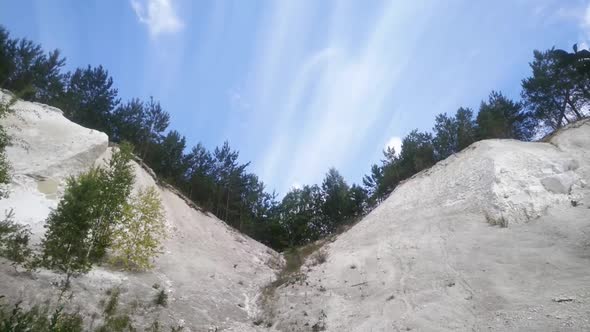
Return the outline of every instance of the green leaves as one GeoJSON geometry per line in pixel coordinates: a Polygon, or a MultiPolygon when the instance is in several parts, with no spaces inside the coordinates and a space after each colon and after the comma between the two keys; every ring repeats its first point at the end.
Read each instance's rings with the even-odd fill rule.
{"type": "Polygon", "coordinates": [[[59,71],[65,64],[65,60],[60,54],[58,50],[51,51],[45,54],[40,45],[26,39],[12,39],[6,29],[0,26],[0,88],[8,89],[14,92],[22,92],[22,98],[35,101],[46,102],[53,100],[63,92],[64,85],[63,80],[64,75],[59,71]]]}
{"type": "Polygon", "coordinates": [[[88,272],[93,262],[93,258],[88,253],[92,251],[93,237],[99,230],[97,224],[102,217],[103,205],[102,193],[106,176],[104,170],[94,168],[86,173],[68,179],[64,196],[55,210],[51,212],[46,223],[46,232],[42,241],[42,260],[45,267],[67,273],[88,272]]]}
{"type": "Polygon", "coordinates": [[[4,219],[0,221],[0,256],[4,257],[12,261],[12,264],[15,268],[20,265],[24,265],[27,266],[32,256],[32,251],[29,246],[29,242],[31,234],[30,229],[27,227],[14,222],[14,214],[12,209],[6,215],[4,219]]]}
{"type": "Polygon", "coordinates": [[[509,138],[523,140],[529,140],[533,137],[535,123],[528,113],[523,110],[522,104],[511,100],[499,92],[492,91],[489,96],[488,101],[482,101],[478,115],[476,120],[479,139],[500,138],[509,138]]]}
{"type": "Polygon", "coordinates": [[[121,265],[128,270],[145,270],[153,267],[152,260],[161,253],[162,247],[161,243],[166,235],[164,213],[158,193],[154,187],[150,187],[139,191],[139,193],[124,205],[122,216],[113,233],[113,245],[112,243],[113,255],[110,261],[116,265],[121,265]]]}
{"type": "Polygon", "coordinates": [[[574,50],[574,54],[561,50],[551,49],[543,52],[534,50],[534,60],[530,65],[533,75],[521,81],[523,90],[521,94],[526,107],[534,114],[535,118],[541,121],[547,126],[556,129],[566,124],[582,118],[589,114],[585,111],[590,103],[590,67],[587,62],[590,58],[590,53],[586,50],[574,50]]]}
{"type": "Polygon", "coordinates": [[[42,261],[44,266],[69,274],[87,272],[93,264],[103,259],[111,243],[112,231],[115,225],[119,223],[124,214],[124,208],[132,187],[134,177],[130,163],[132,146],[123,143],[118,151],[114,152],[107,168],[94,168],[89,171],[78,176],[68,179],[65,193],[56,210],[51,213],[46,222],[46,231],[42,244],[42,261]]]}
{"type": "Polygon", "coordinates": [[[113,80],[109,75],[108,71],[101,66],[95,67],[88,66],[86,69],[78,68],[72,73],[70,72],[65,75],[64,82],[65,87],[64,91],[56,100],[57,106],[62,109],[67,117],[78,124],[105,132],[111,134],[110,125],[112,116],[111,112],[119,102],[117,89],[113,87],[113,80]]]}
{"type": "MultiPolygon", "coordinates": [[[[0,125],[0,185],[7,184],[10,182],[10,165],[6,157],[5,152],[6,147],[10,144],[10,138],[2,125],[0,125]]],[[[11,107],[15,104],[17,100],[16,96],[12,96],[9,101],[0,100],[0,119],[4,118],[10,111],[11,107]]],[[[8,194],[4,188],[0,188],[0,199],[6,197],[8,194]]],[[[0,26],[0,36],[2,31],[0,26]]]]}

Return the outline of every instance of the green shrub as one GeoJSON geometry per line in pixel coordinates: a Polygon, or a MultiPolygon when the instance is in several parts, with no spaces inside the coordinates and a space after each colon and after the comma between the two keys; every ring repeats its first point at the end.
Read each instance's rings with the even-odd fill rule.
{"type": "Polygon", "coordinates": [[[161,243],[166,234],[164,219],[164,211],[158,194],[154,186],[147,189],[140,190],[137,196],[131,199],[129,203],[124,206],[120,222],[113,233],[113,241],[112,248],[114,253],[111,262],[116,265],[121,265],[128,270],[145,270],[153,267],[152,260],[160,253],[162,248],[161,243]]]}
{"type": "Polygon", "coordinates": [[[83,332],[83,320],[79,313],[65,313],[62,307],[57,308],[51,313],[50,305],[38,306],[34,306],[27,310],[23,309],[19,301],[10,309],[0,304],[0,331],[13,332],[23,332],[27,331],[44,332],[83,332]]]}
{"type": "Polygon", "coordinates": [[[507,228],[508,226],[508,221],[502,216],[499,218],[494,218],[486,214],[485,217],[488,224],[495,226],[499,226],[502,228],[507,228]]]}
{"type": "Polygon", "coordinates": [[[116,312],[118,306],[119,300],[119,296],[120,292],[119,288],[113,288],[108,292],[106,293],[110,296],[109,297],[104,306],[104,310],[103,311],[104,315],[108,317],[113,316],[116,312]]]}
{"type": "Polygon", "coordinates": [[[31,233],[29,228],[14,222],[14,213],[11,209],[6,215],[4,219],[0,221],[0,256],[4,257],[12,261],[12,265],[16,268],[21,265],[24,265],[28,267],[32,257],[32,251],[29,246],[29,242],[31,233]]]}
{"type": "Polygon", "coordinates": [[[159,306],[166,307],[168,303],[168,295],[164,289],[161,289],[156,295],[154,301],[155,304],[159,306]]]}

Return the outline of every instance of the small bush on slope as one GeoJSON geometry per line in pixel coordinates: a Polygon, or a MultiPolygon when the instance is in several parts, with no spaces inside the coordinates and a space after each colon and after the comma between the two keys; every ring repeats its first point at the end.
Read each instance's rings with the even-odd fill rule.
{"type": "Polygon", "coordinates": [[[106,250],[110,247],[112,239],[112,232],[120,222],[123,217],[124,204],[129,199],[134,181],[134,175],[132,167],[130,163],[132,159],[133,146],[128,143],[121,143],[117,151],[115,151],[110,159],[108,167],[104,168],[104,175],[101,179],[100,195],[97,209],[100,214],[94,222],[90,247],[89,254],[94,262],[100,261],[106,254],[106,250]]]}
{"type": "Polygon", "coordinates": [[[49,305],[35,306],[27,310],[23,309],[20,302],[14,305],[12,309],[0,304],[0,331],[5,332],[23,332],[27,331],[44,332],[83,332],[83,321],[81,315],[77,313],[64,313],[63,307],[59,307],[52,312],[49,305]]]}
{"type": "Polygon", "coordinates": [[[120,289],[116,287],[107,291],[107,295],[109,295],[109,297],[104,304],[103,312],[103,316],[104,324],[100,326],[95,330],[98,332],[112,332],[135,331],[131,317],[126,314],[122,314],[118,313],[119,305],[119,301],[120,289]]]}
{"type": "Polygon", "coordinates": [[[125,269],[142,270],[152,268],[152,260],[162,251],[161,242],[166,233],[164,221],[164,213],[161,202],[155,187],[149,187],[148,189],[142,190],[124,206],[121,220],[117,228],[113,234],[113,242],[112,247],[114,254],[111,260],[114,264],[121,264],[125,269]]]}
{"type": "Polygon", "coordinates": [[[168,300],[168,296],[165,290],[161,289],[156,295],[154,299],[154,303],[159,306],[166,307],[167,305],[168,300]]]}

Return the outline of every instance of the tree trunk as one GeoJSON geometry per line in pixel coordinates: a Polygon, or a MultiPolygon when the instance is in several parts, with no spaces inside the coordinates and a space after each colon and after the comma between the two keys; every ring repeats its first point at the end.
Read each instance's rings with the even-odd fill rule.
{"type": "Polygon", "coordinates": [[[228,218],[229,212],[229,202],[230,190],[228,189],[227,197],[226,202],[226,210],[225,221],[228,222],[229,222],[228,218]]]}
{"type": "Polygon", "coordinates": [[[241,233],[243,231],[242,216],[242,207],[240,204],[239,215],[239,229],[241,233]]]}
{"type": "Polygon", "coordinates": [[[569,122],[569,121],[566,116],[565,118],[565,113],[569,96],[569,90],[570,89],[566,90],[562,106],[560,110],[560,112],[557,124],[557,128],[559,128],[563,126],[563,124],[562,123],[564,118],[569,122]]]}

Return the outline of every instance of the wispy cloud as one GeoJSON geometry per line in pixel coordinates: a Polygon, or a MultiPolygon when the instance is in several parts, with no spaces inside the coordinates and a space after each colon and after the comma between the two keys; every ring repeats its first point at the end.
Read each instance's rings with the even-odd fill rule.
{"type": "Polygon", "coordinates": [[[256,164],[262,179],[274,185],[282,193],[295,183],[318,183],[325,172],[331,165],[341,169],[364,146],[365,140],[380,119],[390,119],[392,110],[385,107],[386,101],[395,85],[400,83],[400,74],[407,66],[410,54],[408,50],[416,47],[421,31],[421,25],[430,15],[433,5],[410,5],[398,2],[387,2],[373,14],[376,19],[367,21],[367,26],[355,26],[357,35],[351,39],[351,21],[356,13],[350,8],[342,8],[332,11],[332,16],[321,20],[327,28],[313,33],[307,33],[305,21],[317,14],[314,2],[301,2],[293,8],[293,2],[279,2],[268,21],[274,28],[261,36],[259,53],[255,57],[259,61],[254,64],[251,95],[259,117],[269,118],[273,129],[268,138],[269,143],[256,164]],[[325,39],[322,48],[311,51],[303,46],[310,40],[302,40],[302,35],[325,39]],[[289,68],[280,73],[277,68],[289,68]]]}
{"type": "Polygon", "coordinates": [[[162,34],[172,33],[176,33],[184,28],[184,24],[177,14],[172,4],[172,0],[130,0],[131,5],[138,19],[141,23],[146,24],[152,37],[156,37],[162,34]]]}
{"type": "Polygon", "coordinates": [[[582,21],[582,25],[586,32],[587,36],[590,36],[590,1],[585,9],[584,14],[581,21],[582,21]]]}
{"type": "Polygon", "coordinates": [[[542,12],[548,21],[561,24],[565,22],[575,22],[578,26],[580,30],[578,38],[580,44],[586,44],[589,39],[590,41],[590,1],[583,0],[585,1],[568,2],[562,1],[552,1],[550,6],[544,6],[542,12]]]}

